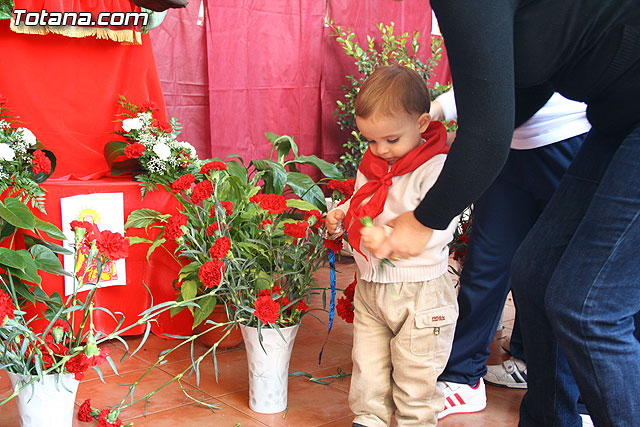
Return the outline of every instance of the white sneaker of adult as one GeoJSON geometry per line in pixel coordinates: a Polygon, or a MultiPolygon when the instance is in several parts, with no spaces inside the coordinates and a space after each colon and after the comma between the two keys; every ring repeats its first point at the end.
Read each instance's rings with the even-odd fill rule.
{"type": "Polygon", "coordinates": [[[517,359],[512,357],[499,365],[487,365],[487,372],[484,377],[485,383],[497,386],[510,388],[525,389],[527,388],[527,370],[526,363],[519,359],[517,359]]]}
{"type": "Polygon", "coordinates": [[[593,423],[591,418],[590,415],[584,414],[580,414],[580,416],[582,420],[582,426],[585,427],[594,427],[594,423],[593,423]]]}
{"type": "Polygon", "coordinates": [[[477,385],[474,387],[468,385],[445,381],[437,381],[438,388],[444,393],[445,403],[444,409],[438,415],[439,420],[451,414],[460,413],[470,413],[482,411],[486,406],[486,394],[484,380],[480,379],[477,385]]]}

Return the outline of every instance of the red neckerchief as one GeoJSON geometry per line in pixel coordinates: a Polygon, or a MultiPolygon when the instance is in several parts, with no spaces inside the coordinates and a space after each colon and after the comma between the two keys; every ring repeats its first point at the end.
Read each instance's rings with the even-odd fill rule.
{"type": "Polygon", "coordinates": [[[392,181],[392,177],[400,176],[413,171],[437,154],[445,154],[450,150],[446,144],[447,134],[444,125],[437,121],[432,121],[421,137],[426,141],[398,160],[389,168],[387,161],[373,154],[369,148],[365,153],[358,169],[369,181],[362,186],[352,197],[344,222],[346,226],[349,244],[366,258],[360,249],[361,231],[362,225],[358,219],[368,216],[373,219],[382,213],[392,181]],[[372,195],[371,199],[363,204],[364,199],[372,195]]]}

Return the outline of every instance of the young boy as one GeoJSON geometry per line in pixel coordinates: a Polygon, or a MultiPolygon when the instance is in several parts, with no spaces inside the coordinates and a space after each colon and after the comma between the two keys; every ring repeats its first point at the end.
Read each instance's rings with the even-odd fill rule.
{"type": "Polygon", "coordinates": [[[356,416],[353,425],[370,427],[389,426],[394,410],[398,426],[436,426],[438,413],[444,408],[443,394],[436,386],[436,381],[446,364],[451,348],[458,310],[455,290],[448,273],[448,246],[459,218],[452,220],[446,230],[435,230],[423,252],[418,256],[408,259],[392,259],[394,266],[385,265],[371,255],[390,230],[385,224],[404,212],[413,211],[437,178],[446,158],[446,130],[440,122],[431,122],[429,111],[430,106],[427,86],[418,73],[404,66],[385,66],[376,70],[361,87],[356,104],[356,123],[362,135],[370,143],[358,170],[354,195],[349,201],[329,213],[326,220],[328,232],[333,235],[343,221],[352,246],[359,273],[354,300],[355,306],[352,379],[349,397],[350,407],[356,416]],[[362,227],[359,219],[368,216],[373,219],[374,227],[362,227]]]}

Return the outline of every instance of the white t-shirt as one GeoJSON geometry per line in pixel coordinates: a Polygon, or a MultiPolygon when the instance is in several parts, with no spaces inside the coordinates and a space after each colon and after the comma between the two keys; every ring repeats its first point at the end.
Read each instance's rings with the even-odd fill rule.
{"type": "MultiPolygon", "coordinates": [[[[514,130],[511,147],[512,149],[523,150],[537,148],[588,132],[591,126],[586,117],[586,104],[570,100],[555,92],[544,106],[523,124],[514,130]]],[[[457,112],[453,88],[451,90],[441,95],[436,98],[442,108],[446,121],[457,118],[457,112]]]]}

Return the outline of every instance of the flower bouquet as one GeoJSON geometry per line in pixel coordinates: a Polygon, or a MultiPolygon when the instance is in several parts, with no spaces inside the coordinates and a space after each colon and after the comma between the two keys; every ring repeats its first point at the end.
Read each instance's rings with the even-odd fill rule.
{"type": "Polygon", "coordinates": [[[105,145],[104,151],[106,159],[114,176],[130,173],[134,174],[134,179],[144,183],[143,192],[155,189],[158,184],[169,185],[178,177],[186,174],[198,172],[198,166],[196,149],[186,141],[178,141],[177,137],[180,133],[181,125],[174,117],[169,122],[155,117],[158,111],[155,103],[148,101],[141,105],[132,104],[122,95],[118,101],[123,110],[118,119],[121,123],[121,130],[114,132],[123,139],[111,141],[105,145]]]}
{"type": "Polygon", "coordinates": [[[267,134],[277,158],[252,161],[247,166],[241,158],[205,161],[196,173],[181,176],[165,187],[174,194],[181,206],[181,212],[171,215],[145,209],[132,212],[127,221],[126,228],[155,226],[162,230],[154,241],[148,241],[154,249],[168,241],[177,242],[176,257],[182,264],[177,283],[180,293],[177,299],[186,303],[173,312],[187,306],[194,314],[194,327],[203,322],[218,303],[226,304],[229,317],[235,323],[260,327],[264,325],[285,326],[299,323],[314,284],[313,275],[325,260],[325,252],[319,230],[323,222],[321,211],[326,209],[322,191],[310,176],[297,171],[294,165],[311,164],[332,177],[340,176],[334,166],[315,157],[298,155],[297,147],[290,137],[267,134]],[[291,149],[294,154],[294,160],[285,160],[291,149]]]}
{"type": "Polygon", "coordinates": [[[251,387],[251,391],[261,395],[251,399],[251,407],[260,412],[279,412],[286,401],[286,369],[293,340],[302,316],[307,313],[310,295],[318,288],[313,276],[326,260],[326,252],[320,230],[323,223],[322,212],[326,210],[325,197],[318,184],[308,175],[297,170],[300,165],[312,165],[327,177],[341,178],[335,166],[316,157],[300,155],[293,138],[267,133],[266,137],[272,144],[271,157],[246,163],[236,155],[224,160],[199,161],[201,166],[197,172],[181,175],[171,183],[155,182],[173,193],[180,204],[180,212],[170,215],[146,209],[132,212],[124,228],[158,227],[161,233],[153,240],[147,241],[153,250],[169,241],[177,244],[175,255],[181,266],[176,283],[179,305],[171,311],[176,312],[187,307],[194,315],[194,327],[204,322],[211,329],[224,327],[226,337],[236,325],[240,325],[249,357],[253,347],[260,354],[270,353],[272,361],[281,361],[277,382],[285,388],[275,393],[262,393],[251,387]],[[207,319],[218,304],[222,304],[230,321],[221,324],[207,319]],[[263,407],[254,402],[264,402],[266,395],[275,396],[275,400],[263,407]],[[269,344],[274,333],[277,344],[269,344]],[[277,356],[284,348],[286,356],[277,356]],[[253,336],[246,335],[251,328],[253,336]]]}
{"type": "Polygon", "coordinates": [[[45,181],[54,171],[56,162],[53,153],[45,149],[28,128],[18,126],[18,121],[10,115],[6,100],[0,96],[0,200],[10,196],[31,204],[44,212],[44,205],[43,201],[45,192],[38,184],[45,181]]]}

